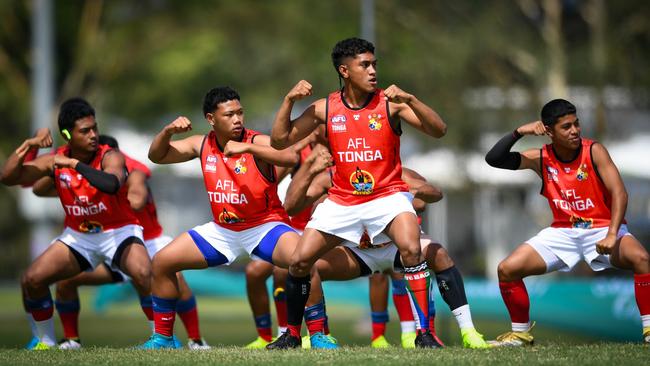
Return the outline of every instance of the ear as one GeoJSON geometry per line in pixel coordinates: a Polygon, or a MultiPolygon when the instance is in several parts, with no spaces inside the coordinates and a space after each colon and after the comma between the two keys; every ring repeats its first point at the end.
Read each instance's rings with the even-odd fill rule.
{"type": "Polygon", "coordinates": [[[349,77],[348,69],[346,65],[344,64],[342,64],[338,66],[338,70],[340,75],[345,79],[349,77]]]}
{"type": "Polygon", "coordinates": [[[211,126],[214,126],[215,123],[214,118],[214,113],[207,113],[205,116],[206,119],[211,126]]]}
{"type": "Polygon", "coordinates": [[[550,126],[549,125],[545,125],[545,129],[547,136],[550,136],[548,137],[553,138],[553,128],[550,126]]]}

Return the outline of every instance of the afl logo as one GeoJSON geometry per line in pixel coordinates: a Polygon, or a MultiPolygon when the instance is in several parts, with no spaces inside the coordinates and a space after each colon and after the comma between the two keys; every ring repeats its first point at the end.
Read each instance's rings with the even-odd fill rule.
{"type": "Polygon", "coordinates": [[[370,130],[375,131],[381,130],[382,126],[382,124],[380,121],[382,117],[380,114],[372,114],[368,116],[369,120],[369,126],[370,130]]]}
{"type": "Polygon", "coordinates": [[[237,215],[233,213],[228,211],[224,208],[218,219],[220,223],[229,224],[233,224],[238,223],[243,221],[237,215]]]}
{"type": "Polygon", "coordinates": [[[332,117],[331,122],[334,123],[346,123],[346,119],[345,115],[336,115],[332,117]]]}
{"type": "Polygon", "coordinates": [[[100,223],[95,221],[91,221],[85,220],[79,226],[79,231],[85,233],[99,233],[103,231],[103,225],[100,223]]]}
{"type": "Polygon", "coordinates": [[[374,183],[375,185],[374,177],[368,172],[357,167],[355,171],[351,174],[349,179],[352,186],[354,190],[352,193],[355,195],[368,195],[373,193],[374,183]]]}

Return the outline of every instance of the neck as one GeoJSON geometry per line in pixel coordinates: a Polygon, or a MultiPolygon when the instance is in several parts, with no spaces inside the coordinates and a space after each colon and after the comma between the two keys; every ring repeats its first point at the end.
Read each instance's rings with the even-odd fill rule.
{"type": "Polygon", "coordinates": [[[353,87],[350,83],[346,83],[343,89],[343,97],[349,106],[353,108],[358,108],[363,107],[369,97],[370,93],[361,90],[353,87]]]}
{"type": "Polygon", "coordinates": [[[241,142],[244,134],[245,129],[244,128],[240,137],[233,139],[229,137],[225,136],[221,136],[217,131],[213,131],[216,133],[215,134],[216,141],[220,150],[223,151],[223,148],[224,150],[226,144],[231,140],[233,140],[241,142]]]}
{"type": "Polygon", "coordinates": [[[581,147],[580,147],[576,149],[565,148],[558,145],[554,144],[553,149],[556,155],[561,161],[565,162],[569,162],[574,160],[578,155],[580,153],[581,147]]]}
{"type": "Polygon", "coordinates": [[[95,156],[96,152],[96,151],[89,152],[87,151],[74,149],[73,147],[70,147],[70,157],[76,159],[81,162],[88,164],[92,161],[95,156]]]}

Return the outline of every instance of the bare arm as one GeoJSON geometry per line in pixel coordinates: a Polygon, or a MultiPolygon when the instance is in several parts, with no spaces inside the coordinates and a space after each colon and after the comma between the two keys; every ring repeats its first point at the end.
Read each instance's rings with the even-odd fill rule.
{"type": "Polygon", "coordinates": [[[150,160],[155,163],[162,164],[169,164],[183,162],[191,160],[199,156],[201,144],[204,136],[198,135],[191,136],[177,141],[170,141],[173,135],[191,130],[191,122],[186,117],[179,117],[162,129],[154,138],[151,144],[148,155],[150,160]]]}
{"type": "Polygon", "coordinates": [[[48,128],[39,129],[34,137],[27,139],[10,155],[3,168],[0,180],[4,185],[31,184],[41,177],[50,174],[52,170],[53,160],[51,156],[47,159],[43,157],[33,160],[29,162],[25,162],[25,158],[32,149],[52,146],[52,138],[48,128]]]}
{"type": "Polygon", "coordinates": [[[440,189],[427,182],[425,178],[415,171],[407,168],[403,168],[402,179],[408,185],[411,192],[414,196],[414,200],[419,200],[427,204],[438,202],[443,198],[443,194],[440,189]]]}
{"type": "Polygon", "coordinates": [[[332,165],[332,158],[326,148],[318,145],[301,165],[300,169],[295,173],[289,186],[285,198],[284,207],[290,215],[295,215],[301,212],[302,210],[311,205],[324,195],[331,186],[331,179],[329,173],[326,171],[327,167],[332,165]]]}
{"type": "Polygon", "coordinates": [[[282,167],[293,167],[299,163],[300,159],[300,152],[306,145],[310,143],[311,139],[307,138],[301,140],[297,143],[281,150],[278,150],[270,146],[270,138],[266,135],[256,135],[253,143],[236,142],[232,140],[227,143],[224,149],[224,155],[230,157],[235,155],[239,155],[243,153],[250,153],[257,159],[261,160],[266,163],[282,167]]]}
{"type": "Polygon", "coordinates": [[[127,197],[131,207],[133,210],[138,211],[144,208],[146,204],[148,199],[149,191],[147,185],[147,175],[143,172],[139,170],[132,170],[127,179],[128,190],[127,197]]]}
{"type": "Polygon", "coordinates": [[[325,117],[325,99],[320,99],[309,106],[299,117],[292,121],[291,118],[291,113],[295,102],[312,94],[312,87],[307,81],[301,80],[290,91],[285,97],[275,117],[271,133],[271,146],[277,149],[283,149],[306,137],[319,126],[318,125],[324,123],[325,117]]]}
{"type": "Polygon", "coordinates": [[[610,254],[616,240],[618,232],[623,221],[628,201],[628,195],[622,179],[606,148],[601,144],[595,143],[592,148],[593,161],[604,184],[611,196],[611,219],[606,238],[597,244],[597,251],[602,254],[610,254]]]}
{"type": "Polygon", "coordinates": [[[391,102],[390,109],[392,114],[394,109],[396,114],[403,120],[417,129],[430,136],[438,138],[442,137],[446,134],[447,126],[437,112],[416,98],[414,95],[406,93],[395,85],[391,85],[384,92],[386,99],[391,102]]]}
{"type": "Polygon", "coordinates": [[[32,190],[35,195],[41,197],[57,197],[58,193],[54,184],[54,179],[50,176],[45,176],[36,181],[32,187],[32,190]]]}

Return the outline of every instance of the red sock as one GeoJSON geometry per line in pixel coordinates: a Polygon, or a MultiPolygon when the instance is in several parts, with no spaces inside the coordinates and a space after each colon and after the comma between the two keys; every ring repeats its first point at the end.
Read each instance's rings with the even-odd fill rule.
{"type": "Polygon", "coordinates": [[[79,311],[75,312],[58,313],[61,320],[64,333],[64,337],[67,339],[78,339],[79,337],[78,327],[79,311]]]}
{"type": "Polygon", "coordinates": [[[280,327],[287,328],[287,309],[286,296],[274,296],[274,302],[275,306],[278,325],[280,327]]]}
{"type": "Polygon", "coordinates": [[[435,335],[436,334],[435,325],[435,316],[430,316],[429,319],[429,329],[431,333],[435,335]]]}
{"type": "Polygon", "coordinates": [[[634,278],[635,298],[641,315],[650,315],[650,273],[646,274],[635,274],[634,278]]]}
{"type": "Polygon", "coordinates": [[[154,315],[153,308],[151,307],[141,307],[142,310],[145,315],[149,321],[153,321],[154,319],[154,315]]]}
{"type": "Polygon", "coordinates": [[[199,326],[198,313],[197,307],[196,306],[185,312],[179,313],[178,314],[182,321],[187,332],[188,338],[195,340],[200,340],[201,338],[199,326]]]}
{"type": "Polygon", "coordinates": [[[325,322],[325,318],[317,318],[319,319],[307,320],[306,323],[307,327],[309,334],[309,335],[313,335],[314,333],[321,332],[325,334],[324,324],[325,322]]]}
{"type": "Polygon", "coordinates": [[[373,322],[372,325],[372,335],[371,340],[374,340],[379,337],[384,335],[386,330],[386,323],[378,322],[379,323],[373,322]]]}
{"type": "Polygon", "coordinates": [[[408,294],[401,294],[397,295],[393,294],[393,300],[400,322],[407,321],[413,321],[414,319],[412,310],[408,294]]]}
{"type": "Polygon", "coordinates": [[[155,333],[169,337],[173,336],[173,327],[175,319],[175,312],[154,312],[154,323],[155,333]]]}
{"type": "Polygon", "coordinates": [[[499,282],[499,285],[503,300],[509,312],[512,323],[529,323],[529,313],[530,303],[528,294],[523,280],[517,280],[519,281],[507,282],[499,282]]]}
{"type": "Polygon", "coordinates": [[[288,330],[292,336],[300,338],[301,337],[300,332],[301,334],[301,326],[302,324],[297,325],[293,325],[287,324],[287,328],[288,330]]]}
{"type": "Polygon", "coordinates": [[[423,331],[428,328],[429,308],[430,278],[430,273],[426,262],[423,262],[415,266],[404,268],[404,278],[406,281],[408,291],[414,311],[414,319],[417,313],[416,325],[419,330],[423,331]]]}

